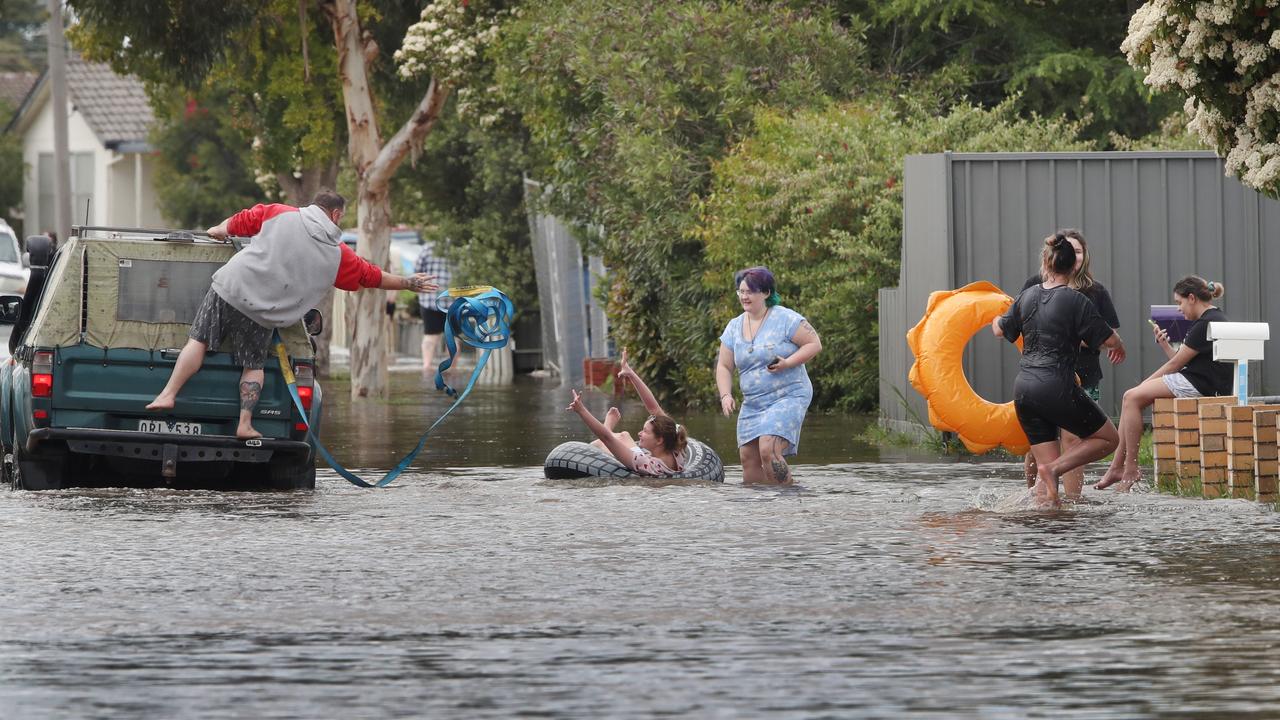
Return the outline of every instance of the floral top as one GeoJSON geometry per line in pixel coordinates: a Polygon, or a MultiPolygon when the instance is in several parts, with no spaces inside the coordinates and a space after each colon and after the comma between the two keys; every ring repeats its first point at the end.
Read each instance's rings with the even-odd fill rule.
{"type": "Polygon", "coordinates": [[[634,470],[637,474],[650,477],[669,477],[683,471],[685,461],[682,453],[675,453],[676,470],[672,470],[660,459],[638,446],[632,446],[634,470]]]}

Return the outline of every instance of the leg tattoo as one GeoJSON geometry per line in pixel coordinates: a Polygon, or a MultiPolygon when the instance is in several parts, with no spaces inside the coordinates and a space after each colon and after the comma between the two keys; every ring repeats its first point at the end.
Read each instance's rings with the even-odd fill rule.
{"type": "Polygon", "coordinates": [[[770,462],[775,482],[782,483],[786,483],[790,482],[789,468],[786,462],[780,459],[775,459],[770,462]]]}
{"type": "Polygon", "coordinates": [[[260,397],[262,384],[257,382],[242,382],[240,385],[240,409],[243,411],[252,411],[258,402],[260,397]]]}

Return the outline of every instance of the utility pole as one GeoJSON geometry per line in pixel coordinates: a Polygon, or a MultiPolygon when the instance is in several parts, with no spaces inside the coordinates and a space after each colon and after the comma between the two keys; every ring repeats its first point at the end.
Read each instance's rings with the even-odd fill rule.
{"type": "Polygon", "coordinates": [[[66,48],[62,17],[62,0],[47,0],[49,14],[47,40],[49,78],[51,85],[51,97],[54,125],[54,143],[55,211],[53,215],[59,243],[66,241],[71,231],[71,208],[70,169],[68,143],[68,107],[66,76],[66,48]]]}

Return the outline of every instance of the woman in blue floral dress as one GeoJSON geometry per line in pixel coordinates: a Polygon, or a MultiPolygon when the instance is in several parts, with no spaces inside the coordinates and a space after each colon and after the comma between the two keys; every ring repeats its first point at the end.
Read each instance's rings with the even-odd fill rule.
{"type": "Polygon", "coordinates": [[[802,315],[780,305],[773,274],[766,267],[752,267],[734,274],[738,299],[744,312],[729,322],[720,338],[721,344],[715,373],[722,412],[727,416],[734,412],[736,405],[732,390],[733,370],[737,369],[743,401],[737,424],[737,434],[744,484],[789,484],[793,480],[784,456],[796,454],[803,420],[812,397],[812,387],[804,364],[818,354],[822,346],[818,334],[802,315]]]}

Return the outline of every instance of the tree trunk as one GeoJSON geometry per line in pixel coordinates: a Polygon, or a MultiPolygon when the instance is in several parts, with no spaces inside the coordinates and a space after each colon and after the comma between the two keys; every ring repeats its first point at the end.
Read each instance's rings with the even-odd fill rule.
{"type": "MultiPolygon", "coordinates": [[[[357,291],[353,302],[347,301],[347,325],[350,335],[350,357],[352,397],[385,396],[388,364],[385,343],[384,323],[385,293],[377,290],[357,291]]],[[[388,265],[390,226],[389,202],[385,186],[380,193],[371,192],[366,182],[359,192],[359,235],[357,253],[373,264],[384,268],[388,265]]]]}
{"type": "MultiPolygon", "coordinates": [[[[331,8],[331,21],[334,31],[349,132],[349,154],[358,178],[358,233],[357,254],[374,264],[385,268],[389,252],[389,210],[386,191],[371,187],[368,172],[377,157],[381,142],[366,66],[365,45],[354,0],[335,0],[331,8]]],[[[381,318],[382,292],[359,292],[355,303],[348,303],[347,327],[351,331],[351,397],[382,396],[386,394],[386,362],[381,318]]]]}
{"type": "MultiPolygon", "coordinates": [[[[386,144],[382,146],[367,72],[368,52],[372,51],[372,39],[363,37],[354,0],[334,0],[326,6],[334,31],[348,124],[349,154],[358,179],[358,254],[379,267],[386,268],[389,256],[390,216],[390,180],[412,147],[419,145],[436,121],[448,95],[448,89],[439,87],[433,79],[415,112],[386,144]]],[[[347,319],[351,331],[351,397],[385,396],[387,372],[383,319],[385,294],[377,291],[359,292],[347,319]]]]}
{"type": "Polygon", "coordinates": [[[275,175],[285,197],[285,202],[296,207],[302,207],[308,205],[317,192],[323,189],[331,189],[335,188],[339,167],[339,158],[335,157],[323,166],[303,168],[296,178],[293,173],[280,172],[275,175]]]}

